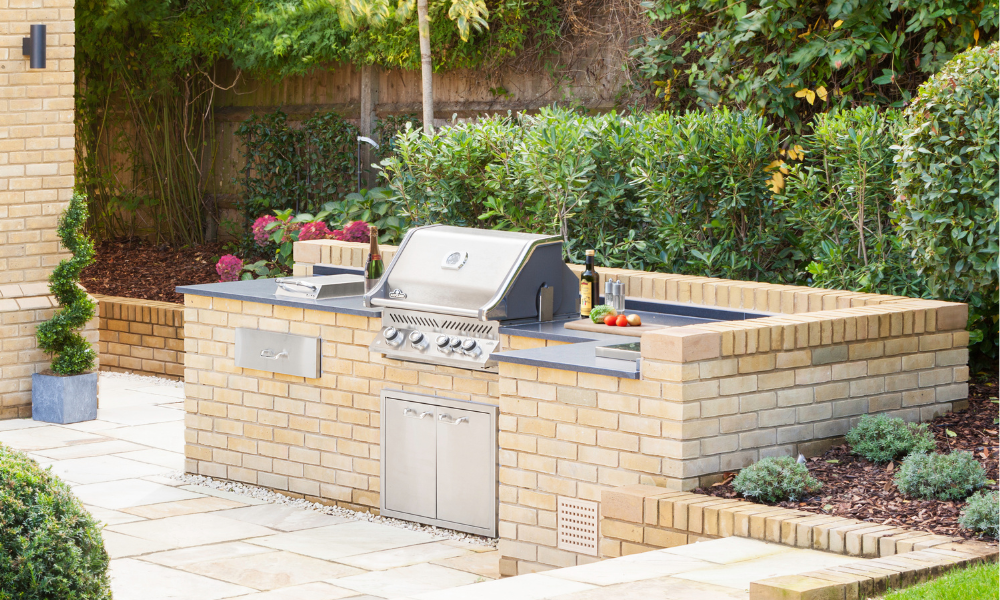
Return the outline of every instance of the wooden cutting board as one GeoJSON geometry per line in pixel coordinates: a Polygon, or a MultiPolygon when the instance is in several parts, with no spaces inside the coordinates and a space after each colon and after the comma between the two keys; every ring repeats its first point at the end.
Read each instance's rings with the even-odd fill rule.
{"type": "Polygon", "coordinates": [[[593,323],[589,318],[575,321],[566,322],[563,326],[567,329],[627,336],[634,337],[640,337],[647,332],[660,329],[664,327],[663,325],[646,325],[622,327],[593,323]]]}

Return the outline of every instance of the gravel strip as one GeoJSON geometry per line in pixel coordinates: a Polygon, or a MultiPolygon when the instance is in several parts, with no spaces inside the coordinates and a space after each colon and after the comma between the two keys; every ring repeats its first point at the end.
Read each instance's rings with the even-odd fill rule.
{"type": "Polygon", "coordinates": [[[182,388],[185,382],[170,379],[140,375],[129,372],[101,371],[99,373],[100,378],[116,379],[127,380],[147,385],[154,385],[167,387],[182,388]]]}
{"type": "Polygon", "coordinates": [[[495,549],[498,543],[498,539],[481,536],[387,517],[377,516],[367,512],[354,511],[336,506],[330,506],[301,499],[292,498],[265,488],[224,480],[217,480],[205,476],[176,473],[169,477],[194,485],[199,485],[219,490],[252,497],[269,503],[286,505],[297,508],[312,510],[326,514],[358,521],[365,521],[387,525],[407,530],[424,532],[443,539],[458,540],[495,549]]]}

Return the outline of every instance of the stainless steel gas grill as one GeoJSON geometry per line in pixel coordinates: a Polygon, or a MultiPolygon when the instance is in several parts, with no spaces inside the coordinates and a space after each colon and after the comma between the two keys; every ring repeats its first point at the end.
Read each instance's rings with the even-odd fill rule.
{"type": "Polygon", "coordinates": [[[499,326],[534,320],[548,321],[559,318],[570,318],[578,312],[579,302],[576,277],[563,261],[561,237],[511,232],[432,225],[410,229],[377,287],[364,297],[365,306],[383,308],[381,331],[369,348],[391,358],[481,370],[496,370],[496,362],[490,360],[490,354],[499,350],[499,326]]]}

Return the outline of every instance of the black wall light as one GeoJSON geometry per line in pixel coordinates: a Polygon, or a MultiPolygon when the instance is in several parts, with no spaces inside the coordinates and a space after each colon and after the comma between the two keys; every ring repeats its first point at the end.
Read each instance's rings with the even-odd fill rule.
{"type": "Polygon", "coordinates": [[[46,25],[30,25],[30,37],[24,37],[22,45],[23,55],[30,57],[29,67],[33,69],[44,69],[46,66],[46,25]]]}

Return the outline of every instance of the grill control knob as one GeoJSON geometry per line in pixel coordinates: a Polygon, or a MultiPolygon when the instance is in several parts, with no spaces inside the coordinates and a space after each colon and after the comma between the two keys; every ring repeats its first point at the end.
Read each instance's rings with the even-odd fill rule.
{"type": "Polygon", "coordinates": [[[414,331],[409,334],[409,340],[411,344],[414,348],[421,349],[427,346],[427,343],[424,336],[420,331],[414,331]]]}
{"type": "Polygon", "coordinates": [[[443,353],[449,353],[452,351],[449,345],[451,341],[449,337],[445,335],[439,335],[436,340],[436,344],[439,351],[443,353]]]}
{"type": "Polygon", "coordinates": [[[477,356],[481,353],[481,349],[478,347],[477,342],[473,339],[468,339],[463,342],[461,347],[463,352],[468,355],[473,357],[477,356]]]}
{"type": "Polygon", "coordinates": [[[386,341],[389,345],[394,347],[399,345],[403,341],[399,333],[395,328],[391,327],[386,327],[383,332],[383,335],[386,341]]]}
{"type": "Polygon", "coordinates": [[[461,338],[455,337],[457,338],[452,338],[450,343],[449,346],[454,350],[458,350],[461,348],[462,342],[461,338]]]}

